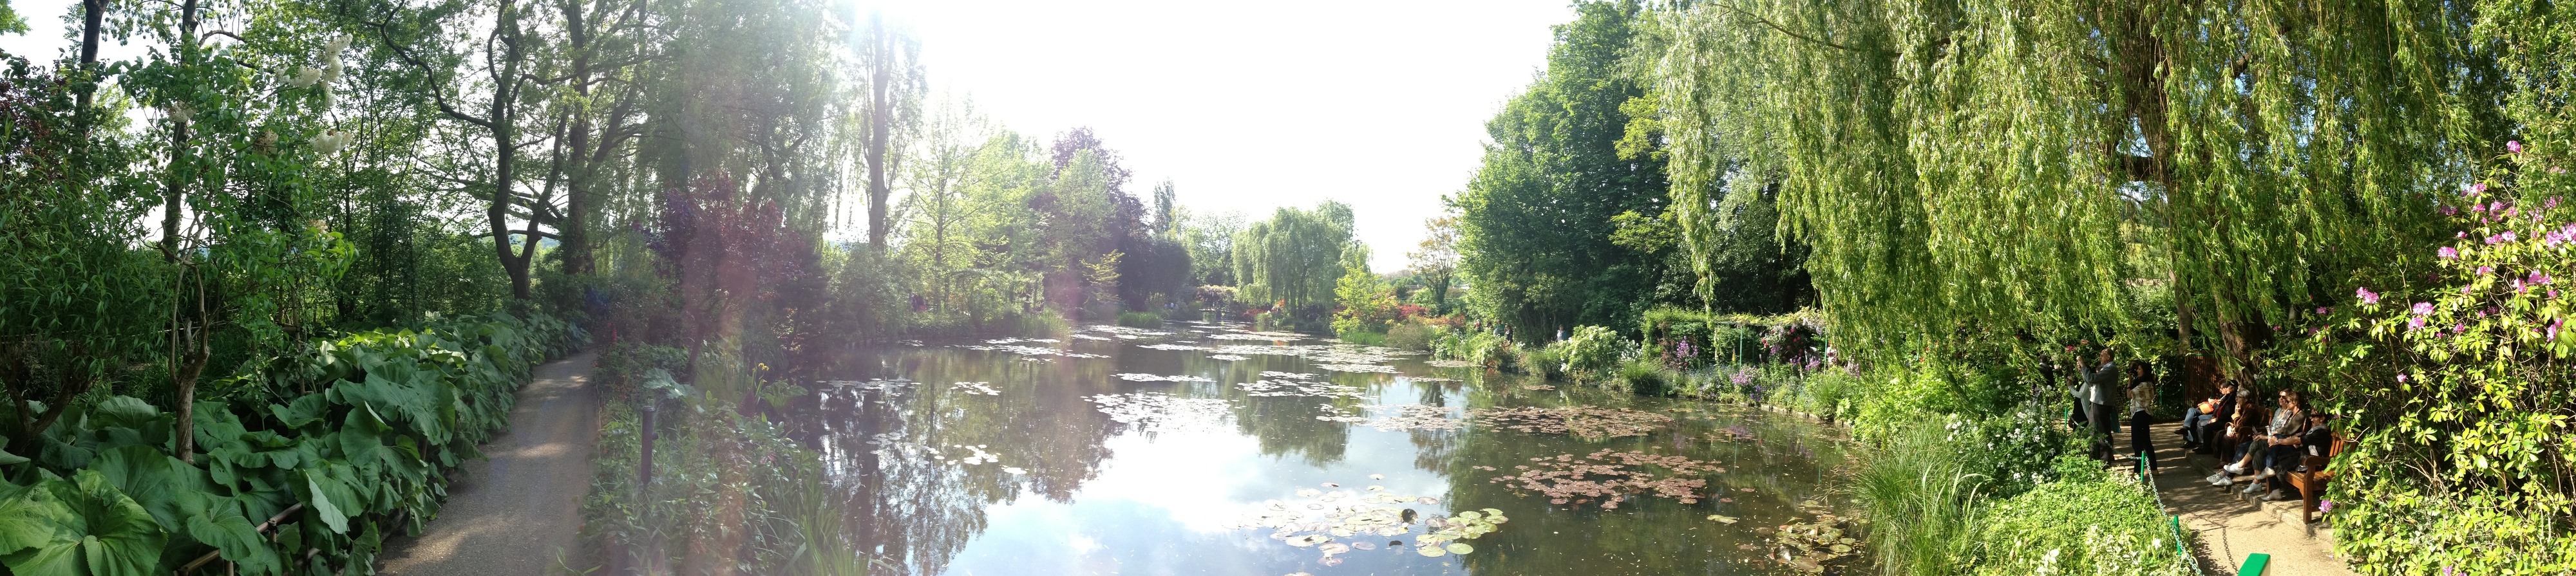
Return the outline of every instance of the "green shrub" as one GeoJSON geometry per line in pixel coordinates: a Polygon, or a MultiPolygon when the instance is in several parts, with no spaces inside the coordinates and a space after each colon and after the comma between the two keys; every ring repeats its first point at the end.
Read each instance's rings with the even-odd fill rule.
{"type": "Polygon", "coordinates": [[[1620,338],[1616,332],[1602,326],[1577,326],[1569,339],[1559,344],[1563,347],[1562,360],[1565,364],[1564,371],[1579,381],[1596,382],[1613,378],[1622,361],[1634,355],[1634,344],[1620,338]]]}
{"type": "Polygon", "coordinates": [[[641,424],[632,403],[612,403],[601,436],[590,492],[583,500],[583,537],[612,556],[622,556],[637,566],[721,566],[764,574],[854,575],[867,573],[851,540],[839,530],[847,511],[821,469],[820,456],[787,437],[784,428],[760,418],[743,416],[726,403],[697,396],[678,399],[679,407],[661,409],[655,442],[653,479],[648,487],[637,485],[641,424]]]}
{"type": "Polygon", "coordinates": [[[1385,346],[1401,350],[1428,351],[1435,337],[1441,332],[1437,328],[1421,324],[1408,322],[1399,324],[1389,328],[1385,335],[1385,346]]]}
{"type": "Polygon", "coordinates": [[[1118,312],[1116,323],[1121,326],[1144,328],[1159,328],[1164,324],[1164,318],[1160,313],[1149,311],[1118,312]]]}
{"type": "Polygon", "coordinates": [[[1337,333],[1338,338],[1346,343],[1370,346],[1385,346],[1387,337],[1384,333],[1360,331],[1337,333]]]}
{"type": "Polygon", "coordinates": [[[2192,567],[2177,546],[2175,532],[2149,490],[2129,474],[2103,474],[2097,462],[2078,458],[2092,471],[2088,476],[2043,483],[2029,491],[1998,502],[1984,511],[1979,523],[1977,575],[2061,574],[2071,576],[2190,576],[2192,567]]]}
{"type": "Polygon", "coordinates": [[[1630,391],[1637,394],[1653,396],[1666,396],[1673,392],[1672,381],[1667,375],[1665,368],[1653,362],[1644,360],[1636,360],[1622,363],[1618,372],[1618,379],[1630,391]]]}
{"type": "Polygon", "coordinates": [[[1565,344],[1561,342],[1544,347],[1530,347],[1518,348],[1514,364],[1522,373],[1551,380],[1560,380],[1566,378],[1565,361],[1565,344]]]}
{"type": "Polygon", "coordinates": [[[0,480],[0,510],[11,510],[6,530],[27,538],[0,539],[0,556],[37,550],[8,563],[17,574],[72,573],[74,564],[32,564],[39,557],[86,559],[132,567],[131,572],[94,567],[98,573],[163,573],[210,551],[244,574],[362,571],[370,565],[386,533],[414,528],[434,514],[446,493],[450,470],[479,455],[478,446],[508,425],[506,420],[523,379],[543,359],[570,351],[587,338],[573,324],[542,316],[451,317],[405,331],[368,331],[324,342],[301,354],[250,365],[257,370],[210,383],[206,397],[193,408],[194,436],[199,439],[190,463],[168,454],[176,416],[137,399],[113,396],[68,415],[40,433],[44,448],[26,460],[35,470],[17,476],[26,486],[0,480]],[[276,532],[253,531],[254,524],[303,503],[276,532]]]}
{"type": "Polygon", "coordinates": [[[680,373],[688,364],[687,351],[679,348],[628,341],[611,346],[598,357],[592,377],[613,398],[628,398],[639,387],[646,371],[660,369],[668,373],[680,373]]]}
{"type": "Polygon", "coordinates": [[[1433,344],[1433,354],[1435,358],[1470,362],[1486,368],[1508,372],[1519,372],[1519,351],[1515,345],[1502,336],[1483,332],[1454,332],[1443,336],[1433,344]]]}

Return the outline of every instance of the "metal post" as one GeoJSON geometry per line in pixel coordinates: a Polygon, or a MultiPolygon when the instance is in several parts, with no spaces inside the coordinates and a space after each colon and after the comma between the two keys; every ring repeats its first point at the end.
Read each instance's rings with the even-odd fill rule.
{"type": "Polygon", "coordinates": [[[657,410],[657,402],[648,399],[643,408],[641,436],[641,455],[638,480],[639,493],[649,488],[653,465],[653,445],[656,434],[655,418],[657,410]]]}

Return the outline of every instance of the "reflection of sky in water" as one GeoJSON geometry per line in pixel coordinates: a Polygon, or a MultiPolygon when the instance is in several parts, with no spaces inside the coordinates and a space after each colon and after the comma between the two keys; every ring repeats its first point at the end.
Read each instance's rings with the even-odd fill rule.
{"type": "Polygon", "coordinates": [[[882,469],[887,509],[865,521],[881,523],[880,537],[913,544],[914,570],[956,576],[1085,574],[1360,575],[1494,574],[1770,574],[1780,568],[1736,547],[1763,541],[1754,528],[1803,520],[1791,504],[1819,495],[1818,480],[1841,452],[1811,424],[1754,413],[1711,414],[1712,405],[1593,392],[1562,383],[1552,392],[1520,391],[1524,377],[1430,368],[1413,355],[1387,362],[1409,374],[1469,378],[1470,382],[1422,382],[1399,376],[1324,371],[1304,357],[1268,355],[1220,363],[1198,350],[1148,350],[1139,345],[1182,336],[1111,342],[1067,342],[1066,348],[1106,356],[1028,363],[1012,353],[933,347],[888,351],[879,365],[928,383],[877,415],[901,418],[867,426],[846,403],[830,410],[851,445],[877,429],[926,444],[990,444],[1000,463],[969,466],[921,462],[882,469]],[[1427,515],[1454,509],[1501,508],[1512,518],[1494,533],[1469,541],[1477,550],[1467,556],[1421,557],[1413,551],[1414,536],[1370,539],[1378,549],[1350,551],[1339,566],[1321,566],[1319,550],[1270,539],[1270,528],[1229,529],[1275,498],[1302,506],[1296,491],[1330,482],[1358,497],[1372,483],[1398,495],[1439,497],[1440,505],[1404,505],[1427,515]],[[1696,506],[1646,497],[1617,509],[1549,507],[1544,497],[1488,482],[1532,458],[1607,449],[1724,460],[1731,473],[1712,475],[1696,506]],[[1419,403],[1450,407],[1597,405],[1666,413],[1665,408],[1688,408],[1693,416],[1647,436],[1593,441],[1504,430],[1384,431],[1357,424],[1317,421],[1316,415],[1392,415],[1358,408],[1419,403]],[[1264,370],[1316,374],[1312,381],[1359,387],[1363,398],[1251,397],[1234,385],[1261,379],[1264,370]],[[1091,397],[1141,394],[1231,401],[1210,412],[1208,403],[1155,403],[1194,414],[1129,424],[1114,423],[1091,397]],[[1131,382],[1112,375],[1128,373],[1205,376],[1216,382],[1131,382]],[[1000,395],[965,394],[948,382],[991,382],[1000,395]],[[1728,526],[1704,518],[1719,513],[1746,518],[1728,526]],[[1027,467],[1026,475],[1001,473],[1001,466],[1027,467]]]}
{"type": "MultiPolygon", "coordinates": [[[[1341,461],[1320,470],[1295,457],[1260,455],[1256,439],[1232,432],[1145,435],[1130,431],[1106,442],[1113,456],[1096,478],[1085,483],[1069,505],[1030,495],[987,509],[989,527],[949,564],[945,575],[984,576],[1036,574],[1283,574],[1300,571],[1342,574],[1369,574],[1400,567],[1408,574],[1464,573],[1456,557],[1424,558],[1405,546],[1345,554],[1341,567],[1320,567],[1314,547],[1295,548],[1268,537],[1270,528],[1228,529],[1271,499],[1297,501],[1294,491],[1336,481],[1346,491],[1363,492],[1366,485],[1381,485],[1396,494],[1446,497],[1447,478],[1413,468],[1416,452],[1404,433],[1356,428],[1341,461]],[[1384,480],[1370,480],[1369,474],[1385,474],[1384,480]]],[[[1407,390],[1371,402],[1411,402],[1420,398],[1407,390]]],[[[1444,506],[1410,505],[1423,513],[1445,512],[1444,506]]]]}

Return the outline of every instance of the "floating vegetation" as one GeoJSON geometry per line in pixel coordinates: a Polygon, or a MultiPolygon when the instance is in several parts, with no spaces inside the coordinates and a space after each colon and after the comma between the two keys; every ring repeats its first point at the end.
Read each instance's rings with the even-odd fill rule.
{"type": "Polygon", "coordinates": [[[970,350],[1007,352],[1020,355],[1029,359],[1044,361],[1056,357],[1079,358],[1109,358],[1105,355],[1079,353],[1053,348],[1026,346],[1006,343],[994,344],[994,342],[1019,341],[1015,339],[1006,338],[992,341],[988,341],[988,345],[961,345],[956,347],[970,350]]]}
{"type": "MultiPolygon", "coordinates": [[[[1341,554],[1377,549],[1377,538],[1402,538],[1421,528],[1423,533],[1411,536],[1415,553],[1427,557],[1473,553],[1474,547],[1464,542],[1492,532],[1508,520],[1498,508],[1457,512],[1453,517],[1422,513],[1406,506],[1413,504],[1436,505],[1440,500],[1432,497],[1400,495],[1383,491],[1382,487],[1373,486],[1361,493],[1335,490],[1300,489],[1295,497],[1312,501],[1300,503],[1272,499],[1230,529],[1272,528],[1271,538],[1299,548],[1312,547],[1322,553],[1321,564],[1332,567],[1342,563],[1341,554]]],[[[1390,540],[1387,545],[1390,550],[1400,548],[1402,540],[1390,540]]],[[[1339,488],[1338,483],[1323,483],[1325,488],[1339,488]]]]}
{"type": "Polygon", "coordinates": [[[1426,361],[1428,365],[1441,368],[1461,368],[1478,367],[1476,363],[1466,361],[1456,360],[1435,359],[1426,361]]]}
{"type": "Polygon", "coordinates": [[[1696,504],[1700,497],[1696,491],[1706,486],[1705,479],[1691,478],[1718,470],[1716,461],[1699,461],[1680,456],[1653,455],[1634,451],[1620,452],[1604,449],[1577,459],[1572,454],[1562,454],[1554,458],[1530,458],[1535,465],[1515,465],[1522,473],[1489,479],[1493,483],[1509,483],[1513,489],[1539,492],[1549,497],[1551,504],[1578,506],[1597,502],[1603,509],[1613,509],[1633,497],[1649,493],[1674,499],[1683,504],[1696,504]],[[1647,466],[1663,469],[1662,475],[1657,473],[1647,466]]]}
{"type": "Polygon", "coordinates": [[[1551,407],[1521,407],[1491,408],[1472,411],[1469,417],[1489,425],[1508,428],[1525,432],[1570,434],[1590,439],[1630,436],[1643,436],[1674,421],[1670,416],[1629,409],[1618,409],[1585,406],[1551,407]]]}
{"type": "Polygon", "coordinates": [[[1819,515],[1819,520],[1813,522],[1782,524],[1771,533],[1769,559],[1808,573],[1822,573],[1824,563],[1835,559],[1858,554],[1863,542],[1850,536],[1843,527],[1845,521],[1833,515],[1810,511],[1819,515]]]}
{"type": "Polygon", "coordinates": [[[1338,397],[1359,398],[1365,396],[1361,388],[1324,382],[1297,380],[1260,380],[1235,384],[1237,388],[1245,391],[1249,396],[1262,397],[1308,396],[1317,397],[1338,397]]]}
{"type": "Polygon", "coordinates": [[[1464,420],[1449,417],[1451,410],[1445,407],[1416,404],[1396,405],[1364,405],[1361,410],[1389,414],[1381,417],[1341,414],[1338,409],[1329,405],[1323,405],[1336,413],[1330,416],[1317,416],[1318,420],[1354,423],[1384,431],[1437,430],[1456,430],[1464,427],[1464,420]]]}
{"type": "Polygon", "coordinates": [[[1364,413],[1343,413],[1340,407],[1329,404],[1322,404],[1318,406],[1328,414],[1316,416],[1316,420],[1331,422],[1356,423],[1362,423],[1371,419],[1364,413]]]}
{"type": "Polygon", "coordinates": [[[1117,339],[1113,338],[1083,334],[1074,334],[1070,337],[1081,340],[1098,341],[1113,341],[1117,339]]]}
{"type": "Polygon", "coordinates": [[[1206,358],[1217,360],[1232,361],[1238,361],[1248,359],[1244,356],[1225,354],[1207,355],[1206,358]]]}
{"type": "Polygon", "coordinates": [[[971,395],[980,395],[997,396],[1001,392],[991,386],[989,382],[959,382],[952,384],[952,389],[971,395]]]}
{"type": "Polygon", "coordinates": [[[874,391],[879,393],[872,402],[890,405],[906,391],[914,382],[902,379],[886,380],[882,378],[863,381],[840,380],[836,381],[822,381],[817,384],[838,392],[855,395],[859,398],[865,398],[864,392],[874,391]]]}
{"type": "Polygon", "coordinates": [[[1127,423],[1148,431],[1219,430],[1231,414],[1229,400],[1209,398],[1180,398],[1158,392],[1134,392],[1123,394],[1104,394],[1085,397],[1116,422],[1127,423]]]}
{"type": "Polygon", "coordinates": [[[1172,335],[1172,332],[1144,329],[1124,326],[1100,324],[1082,327],[1086,330],[1110,334],[1123,339],[1130,339],[1142,337],[1155,337],[1172,335]]]}
{"type": "Polygon", "coordinates": [[[1392,374],[1397,373],[1397,369],[1391,366],[1381,365],[1353,364],[1316,364],[1317,368],[1343,372],[1381,373],[1392,374]]]}
{"type": "Polygon", "coordinates": [[[1204,377],[1184,375],[1159,375],[1136,373],[1122,373],[1113,375],[1120,379],[1138,382],[1215,382],[1214,379],[1204,377]]]}
{"type": "Polygon", "coordinates": [[[1302,354],[1300,347],[1286,346],[1256,345],[1223,345],[1215,347],[1212,351],[1222,354],[1252,356],[1262,355],[1283,356],[1297,356],[1302,354]]]}
{"type": "Polygon", "coordinates": [[[1139,345],[1139,347],[1148,349],[1174,351],[1203,350],[1211,350],[1211,348],[1198,346],[1194,346],[1179,344],[1159,344],[1151,344],[1139,345]]]}
{"type": "Polygon", "coordinates": [[[1455,382],[1458,380],[1453,378],[1431,377],[1407,377],[1406,379],[1410,381],[1417,382],[1436,383],[1455,382]]]}
{"type": "Polygon", "coordinates": [[[1263,331],[1255,332],[1233,332],[1211,335],[1210,338],[1224,340],[1284,341],[1292,341],[1306,339],[1305,335],[1292,332],[1263,331]]]}

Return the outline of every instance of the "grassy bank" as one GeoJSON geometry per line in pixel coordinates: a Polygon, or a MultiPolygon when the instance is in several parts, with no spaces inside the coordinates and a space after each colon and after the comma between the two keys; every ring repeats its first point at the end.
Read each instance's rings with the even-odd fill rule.
{"type": "Polygon", "coordinates": [[[599,376],[611,395],[594,464],[595,476],[583,505],[585,564],[615,573],[706,573],[735,570],[760,574],[834,576],[866,574],[870,566],[843,530],[847,516],[842,497],[822,471],[820,455],[787,437],[785,429],[759,409],[743,409],[738,398],[781,406],[805,390],[759,379],[762,371],[724,354],[702,355],[694,372],[685,371],[686,352],[671,347],[623,345],[602,355],[599,376]],[[655,405],[651,479],[640,479],[646,423],[639,406],[655,405]],[[688,374],[690,383],[681,383],[674,373],[688,374]]]}

